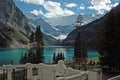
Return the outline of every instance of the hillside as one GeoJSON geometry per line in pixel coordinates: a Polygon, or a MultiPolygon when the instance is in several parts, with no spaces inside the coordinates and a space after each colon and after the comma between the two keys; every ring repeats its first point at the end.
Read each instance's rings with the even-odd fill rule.
{"type": "MultiPolygon", "coordinates": [[[[27,17],[31,22],[32,23],[36,25],[41,25],[41,29],[45,34],[49,34],[50,35],[56,39],[58,40],[62,40],[65,39],[68,34],[74,29],[75,29],[74,25],[77,19],[78,14],[77,16],[77,14],[75,15],[68,16],[59,18],[51,18],[44,20],[42,18],[31,13],[27,13],[25,14],[27,17]]],[[[94,16],[91,14],[84,14],[83,16],[82,14],[83,20],[84,23],[82,24],[86,24],[91,22],[96,19],[100,17],[102,15],[94,15],[94,16]]]]}
{"type": "MultiPolygon", "coordinates": [[[[92,22],[82,26],[81,30],[83,39],[86,41],[88,47],[91,48],[95,48],[96,46],[95,47],[95,43],[94,39],[95,41],[95,36],[96,32],[101,25],[102,25],[102,21],[104,17],[100,17],[102,18],[96,20],[92,22]]],[[[65,40],[63,40],[62,45],[69,46],[73,46],[74,45],[74,41],[80,29],[81,28],[76,28],[78,29],[75,29],[71,32],[70,32],[65,40]]]]}
{"type": "MultiPolygon", "coordinates": [[[[1,0],[0,3],[0,47],[4,48],[3,47],[7,48],[6,47],[14,48],[18,47],[17,48],[25,47],[29,41],[28,36],[30,35],[31,31],[35,29],[35,26],[30,22],[19,8],[17,8],[13,1],[14,0],[1,0]]],[[[43,35],[45,36],[44,39],[45,43],[48,43],[45,45],[51,45],[51,43],[54,44],[51,42],[50,43],[49,40],[50,39],[52,41],[53,39],[55,42],[55,39],[50,37],[51,36],[43,35]],[[49,39],[47,39],[46,41],[46,38],[49,38],[49,39]]]]}
{"type": "MultiPolygon", "coordinates": [[[[82,36],[86,42],[88,47],[89,48],[96,49],[96,44],[95,42],[96,38],[95,40],[96,36],[96,32],[100,29],[103,24],[104,20],[109,14],[112,10],[105,15],[99,19],[96,20],[86,25],[82,26],[81,31],[82,29],[81,33],[82,31],[82,36]]],[[[75,29],[71,32],[69,34],[65,40],[64,40],[62,44],[68,46],[73,46],[74,45],[74,41],[78,33],[79,29],[78,27],[77,29],[75,29]]],[[[116,15],[120,15],[119,13],[120,7],[120,5],[116,6],[118,7],[113,8],[116,14],[116,15]]]]}
{"type": "Polygon", "coordinates": [[[27,36],[25,35],[29,35],[32,30],[33,26],[30,24],[28,20],[21,11],[17,8],[12,0],[1,0],[0,5],[0,47],[20,47],[27,44],[28,42],[29,41],[27,36]]]}

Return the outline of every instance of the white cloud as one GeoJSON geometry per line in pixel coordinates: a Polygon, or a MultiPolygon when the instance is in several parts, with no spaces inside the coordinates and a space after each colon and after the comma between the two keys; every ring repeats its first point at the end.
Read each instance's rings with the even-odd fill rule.
{"type": "Polygon", "coordinates": [[[66,9],[65,8],[63,12],[64,16],[69,16],[75,14],[73,11],[66,9]]]}
{"type": "Polygon", "coordinates": [[[81,10],[84,10],[85,9],[85,5],[83,4],[81,4],[80,7],[81,10]]]}
{"type": "Polygon", "coordinates": [[[31,13],[38,16],[39,15],[41,15],[39,14],[43,15],[45,14],[41,11],[43,10],[34,10],[29,12],[31,13]]]}
{"type": "Polygon", "coordinates": [[[72,8],[77,6],[78,5],[74,3],[71,3],[64,5],[69,8],[72,8]]]}
{"type": "Polygon", "coordinates": [[[85,13],[80,13],[80,15],[85,15],[85,13]]]}
{"type": "Polygon", "coordinates": [[[109,11],[111,8],[111,0],[90,0],[90,2],[92,6],[87,7],[90,9],[92,9],[98,11],[99,14],[103,14],[105,10],[106,11],[109,11]]]}
{"type": "Polygon", "coordinates": [[[58,40],[63,40],[68,36],[66,35],[60,35],[57,37],[53,37],[56,38],[58,40]]]}
{"type": "Polygon", "coordinates": [[[95,17],[95,14],[92,14],[92,17],[95,17]]]}
{"type": "Polygon", "coordinates": [[[27,3],[36,4],[40,5],[44,4],[45,1],[43,0],[19,0],[19,1],[27,3]]]}
{"type": "Polygon", "coordinates": [[[46,1],[44,5],[43,5],[46,10],[50,12],[54,12],[54,10],[60,11],[61,10],[62,10],[60,6],[62,5],[58,2],[48,1],[47,2],[46,1]]]}
{"type": "Polygon", "coordinates": [[[113,3],[113,7],[115,7],[120,4],[117,2],[114,4],[113,3]]]}
{"type": "MultiPolygon", "coordinates": [[[[61,7],[61,3],[57,2],[49,1],[51,0],[46,1],[42,0],[18,0],[20,1],[33,4],[42,5],[46,11],[46,13],[44,13],[40,10],[36,10],[36,9],[32,11],[29,12],[32,13],[36,15],[40,15],[40,14],[46,17],[47,18],[56,18],[60,17],[69,16],[75,14],[73,11],[66,9],[64,9],[61,7]]],[[[72,7],[76,5],[75,4],[73,5],[72,3],[72,7]]]]}
{"type": "Polygon", "coordinates": [[[63,9],[61,8],[61,4],[58,2],[48,1],[47,0],[43,6],[47,12],[46,13],[44,16],[48,18],[56,18],[65,16],[69,16],[75,14],[73,11],[67,9],[63,9]]]}

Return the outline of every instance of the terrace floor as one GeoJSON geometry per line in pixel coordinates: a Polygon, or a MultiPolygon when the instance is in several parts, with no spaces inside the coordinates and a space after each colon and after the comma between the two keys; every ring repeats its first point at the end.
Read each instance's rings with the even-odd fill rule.
{"type": "Polygon", "coordinates": [[[103,80],[106,80],[112,77],[114,77],[114,75],[106,73],[103,73],[102,78],[103,76],[103,80]]]}

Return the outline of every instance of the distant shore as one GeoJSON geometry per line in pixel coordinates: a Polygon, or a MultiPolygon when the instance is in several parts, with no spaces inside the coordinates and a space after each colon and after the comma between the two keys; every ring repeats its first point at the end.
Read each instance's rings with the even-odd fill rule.
{"type": "Polygon", "coordinates": [[[92,58],[88,58],[88,62],[91,60],[95,62],[95,63],[100,62],[100,61],[99,57],[94,57],[92,58]]]}

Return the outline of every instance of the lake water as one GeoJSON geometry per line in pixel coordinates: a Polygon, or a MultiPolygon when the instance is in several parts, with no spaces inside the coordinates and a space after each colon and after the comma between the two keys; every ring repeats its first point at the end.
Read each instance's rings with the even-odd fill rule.
{"type": "MultiPolygon", "coordinates": [[[[12,60],[13,62],[13,64],[19,64],[19,61],[21,57],[22,53],[28,52],[27,51],[27,49],[14,49],[6,48],[4,49],[0,49],[0,66],[3,65],[10,64],[12,60]]],[[[64,52],[65,58],[67,60],[72,60],[74,51],[73,47],[58,46],[46,46],[44,49],[44,57],[45,59],[44,60],[46,63],[51,61],[52,62],[53,53],[57,53],[56,54],[59,52],[64,52]]],[[[90,58],[94,57],[98,57],[99,55],[97,51],[89,51],[88,49],[88,57],[90,58]]]]}

